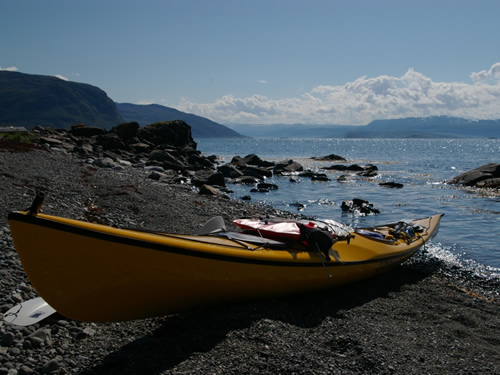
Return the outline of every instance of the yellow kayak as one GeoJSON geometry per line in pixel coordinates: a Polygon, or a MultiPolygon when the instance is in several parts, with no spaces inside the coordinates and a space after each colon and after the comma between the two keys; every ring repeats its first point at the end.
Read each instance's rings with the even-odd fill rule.
{"type": "Polygon", "coordinates": [[[30,210],[9,213],[8,219],[15,247],[27,275],[35,289],[46,302],[64,316],[76,320],[100,322],[133,320],[165,315],[217,304],[228,303],[240,300],[263,298],[332,287],[370,277],[397,266],[410,257],[438,232],[441,214],[406,223],[402,222],[375,227],[352,230],[347,236],[331,236],[334,240],[325,247],[325,242],[313,242],[305,240],[279,241],[262,237],[258,231],[192,235],[157,233],[118,228],[38,213],[42,202],[34,202],[30,210]]]}

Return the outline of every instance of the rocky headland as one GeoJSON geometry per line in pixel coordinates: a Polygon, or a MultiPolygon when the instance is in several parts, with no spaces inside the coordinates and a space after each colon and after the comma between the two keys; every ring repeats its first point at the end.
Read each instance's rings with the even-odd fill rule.
{"type": "MultiPolygon", "coordinates": [[[[424,251],[402,266],[375,279],[332,290],[271,300],[250,302],[182,314],[130,322],[98,324],[72,321],[56,314],[31,327],[15,327],[0,320],[0,374],[371,374],[500,374],[500,345],[499,282],[467,274],[432,257],[424,251]]],[[[296,216],[264,205],[229,199],[224,192],[226,182],[241,179],[263,183],[260,173],[299,173],[301,166],[292,161],[270,163],[255,156],[236,157],[226,166],[218,165],[216,156],[202,156],[189,134],[189,127],[182,123],[159,124],[143,128],[128,122],[108,131],[78,125],[70,131],[38,128],[34,130],[32,143],[21,143],[15,140],[0,140],[0,246],[0,315],[16,304],[38,296],[25,275],[14,248],[7,221],[7,212],[28,207],[37,191],[45,191],[47,196],[41,212],[124,227],[137,227],[179,233],[195,233],[210,217],[222,215],[228,225],[236,217],[265,215],[296,216]],[[210,193],[200,194],[207,185],[210,193]]]]}

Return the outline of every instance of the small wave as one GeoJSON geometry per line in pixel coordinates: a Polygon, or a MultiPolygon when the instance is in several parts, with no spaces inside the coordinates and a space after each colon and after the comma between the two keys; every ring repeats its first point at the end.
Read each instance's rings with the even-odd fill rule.
{"type": "Polygon", "coordinates": [[[426,249],[426,250],[430,256],[443,261],[451,267],[457,267],[472,274],[473,276],[490,280],[495,280],[500,282],[500,268],[498,268],[481,264],[476,261],[469,258],[466,258],[465,253],[459,254],[453,251],[453,246],[445,246],[438,242],[430,244],[426,249]]]}
{"type": "Polygon", "coordinates": [[[500,279],[500,268],[485,265],[466,257],[465,253],[460,254],[455,251],[453,246],[447,246],[437,242],[429,242],[426,247],[406,263],[411,267],[417,268],[425,272],[441,274],[451,277],[456,280],[458,284],[467,285],[474,288],[479,289],[484,293],[492,295],[499,295],[500,279]]]}

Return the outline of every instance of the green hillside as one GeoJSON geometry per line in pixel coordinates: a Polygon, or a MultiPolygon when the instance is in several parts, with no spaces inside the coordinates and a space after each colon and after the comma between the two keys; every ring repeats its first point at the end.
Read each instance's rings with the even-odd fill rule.
{"type": "Polygon", "coordinates": [[[69,128],[76,123],[83,123],[89,126],[94,126],[108,129],[124,121],[113,102],[104,91],[96,87],[86,84],[67,81],[54,77],[6,71],[0,71],[0,124],[22,126],[30,128],[37,125],[46,127],[69,128]]]}

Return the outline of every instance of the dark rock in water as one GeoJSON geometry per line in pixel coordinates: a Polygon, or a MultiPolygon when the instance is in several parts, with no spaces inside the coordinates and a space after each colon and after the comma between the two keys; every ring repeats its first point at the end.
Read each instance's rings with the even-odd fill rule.
{"type": "Polygon", "coordinates": [[[480,181],[476,184],[476,187],[481,188],[489,188],[500,189],[500,178],[490,178],[492,179],[488,179],[480,181]]]}
{"type": "Polygon", "coordinates": [[[355,214],[362,215],[362,216],[379,214],[380,212],[379,210],[374,208],[372,204],[365,200],[356,198],[352,200],[347,200],[343,201],[341,207],[342,211],[355,214]]]}
{"type": "Polygon", "coordinates": [[[375,165],[371,164],[366,164],[368,165],[362,166],[363,170],[356,174],[362,177],[375,177],[377,174],[378,169],[375,165]]]}
{"type": "Polygon", "coordinates": [[[326,174],[314,174],[311,176],[311,180],[316,181],[330,181],[326,174]]]}
{"type": "Polygon", "coordinates": [[[333,154],[328,155],[319,157],[311,157],[311,159],[319,161],[346,161],[346,159],[340,156],[333,154]]]}
{"type": "Polygon", "coordinates": [[[291,160],[287,160],[289,161],[284,161],[277,163],[274,167],[274,173],[277,174],[283,174],[299,172],[304,170],[303,166],[300,164],[291,160]]]}
{"type": "Polygon", "coordinates": [[[260,183],[260,180],[257,178],[250,176],[242,176],[231,180],[231,183],[238,184],[256,184],[260,183]]]}
{"type": "Polygon", "coordinates": [[[328,170],[343,171],[347,171],[349,167],[343,164],[335,164],[328,167],[323,167],[322,169],[328,170]]]}
{"type": "Polygon", "coordinates": [[[254,188],[250,190],[250,192],[255,193],[266,193],[270,192],[270,189],[262,187],[260,188],[254,188]]]}
{"type": "Polygon", "coordinates": [[[246,196],[242,196],[241,199],[246,201],[250,201],[251,200],[251,196],[249,195],[244,195],[246,196]]]}
{"type": "Polygon", "coordinates": [[[349,175],[342,175],[337,178],[337,182],[341,183],[348,182],[350,179],[351,181],[351,176],[349,175]]]}
{"type": "Polygon", "coordinates": [[[272,171],[269,170],[264,168],[251,166],[246,166],[242,171],[244,175],[258,177],[256,178],[262,179],[272,177],[272,171]]]}
{"type": "Polygon", "coordinates": [[[262,159],[258,156],[254,154],[250,154],[244,157],[236,156],[231,160],[231,164],[239,166],[247,166],[249,165],[263,167],[270,167],[274,166],[274,163],[266,161],[262,159]]]}
{"type": "Polygon", "coordinates": [[[321,169],[329,170],[342,171],[358,172],[357,175],[364,177],[372,177],[376,175],[378,170],[377,166],[371,164],[363,165],[353,164],[348,166],[341,164],[336,164],[329,167],[324,167],[321,169]]]}
{"type": "Polygon", "coordinates": [[[448,184],[453,184],[469,186],[488,187],[500,187],[500,163],[489,163],[467,172],[465,172],[455,177],[448,181],[448,184]]]}
{"type": "Polygon", "coordinates": [[[403,184],[398,183],[394,182],[385,182],[383,183],[379,183],[379,186],[381,186],[389,188],[397,188],[395,189],[403,188],[403,184]]]}
{"type": "Polygon", "coordinates": [[[219,172],[221,172],[225,177],[233,179],[239,177],[241,177],[245,174],[237,168],[236,167],[236,166],[230,164],[226,164],[221,166],[217,168],[219,172]]]}
{"type": "Polygon", "coordinates": [[[276,190],[278,189],[278,185],[270,183],[259,183],[257,186],[258,189],[265,189],[272,190],[276,190]]]}

